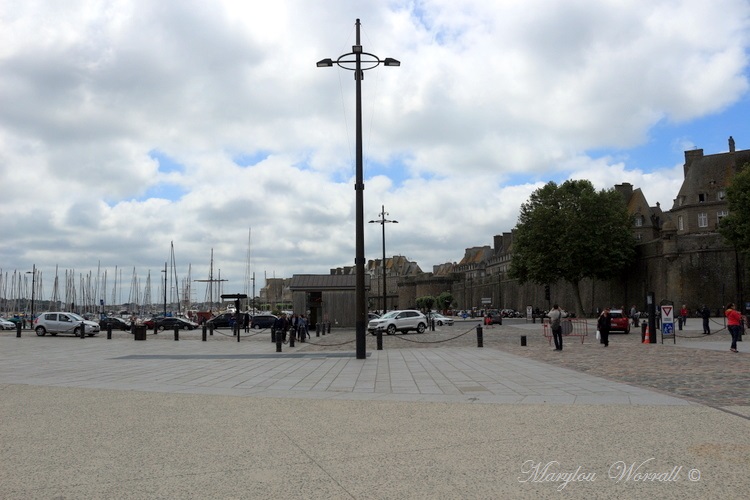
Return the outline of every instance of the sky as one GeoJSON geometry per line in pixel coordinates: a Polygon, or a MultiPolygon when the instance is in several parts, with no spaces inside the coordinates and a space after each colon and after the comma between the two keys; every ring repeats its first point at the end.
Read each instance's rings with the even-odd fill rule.
{"type": "MultiPolygon", "coordinates": [[[[750,44],[750,4],[745,0],[351,0],[250,2],[230,0],[69,0],[65,2],[4,0],[0,5],[0,170],[4,194],[0,199],[0,296],[9,297],[10,275],[38,269],[43,279],[42,299],[50,298],[55,273],[107,275],[110,288],[117,268],[124,281],[156,282],[173,249],[178,280],[209,278],[212,251],[215,277],[221,272],[225,293],[248,292],[247,273],[256,273],[256,295],[268,277],[329,273],[331,269],[355,264],[355,85],[352,70],[315,67],[317,61],[350,53],[355,42],[355,19],[360,19],[363,51],[399,60],[402,66],[366,70],[362,88],[366,260],[382,258],[381,225],[366,222],[378,218],[382,207],[397,224],[386,224],[386,255],[403,255],[427,271],[440,264],[461,261],[466,248],[493,244],[493,236],[514,229],[521,204],[544,183],[588,178],[598,190],[627,182],[642,189],[649,203],[669,210],[683,180],[684,151],[700,148],[707,154],[726,152],[730,134],[740,150],[750,148],[748,48],[750,44]]],[[[193,299],[204,300],[205,284],[193,283],[193,299]]],[[[115,294],[102,286],[101,294],[108,304],[115,294]]],[[[121,289],[116,301],[131,296],[121,289]]]]}

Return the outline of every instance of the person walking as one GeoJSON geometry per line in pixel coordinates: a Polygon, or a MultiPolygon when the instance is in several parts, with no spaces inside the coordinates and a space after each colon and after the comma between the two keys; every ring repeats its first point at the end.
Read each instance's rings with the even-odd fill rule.
{"type": "Polygon", "coordinates": [[[561,320],[564,316],[564,313],[559,308],[558,304],[554,304],[553,308],[547,315],[550,319],[550,326],[555,345],[555,351],[563,351],[562,329],[561,320]]]}
{"type": "Polygon", "coordinates": [[[610,330],[611,325],[610,310],[607,306],[601,314],[598,319],[597,324],[597,328],[600,333],[600,341],[606,348],[608,345],[608,337],[610,330]]]}
{"type": "Polygon", "coordinates": [[[731,303],[726,307],[725,315],[727,319],[727,327],[731,335],[732,341],[730,351],[737,353],[737,342],[740,337],[742,316],[735,308],[735,303],[731,303]]]}
{"type": "Polygon", "coordinates": [[[639,317],[638,311],[636,305],[633,305],[630,310],[630,317],[632,321],[632,325],[634,326],[638,326],[638,315],[639,317]]]}
{"type": "Polygon", "coordinates": [[[688,314],[688,310],[685,304],[683,304],[681,309],[680,312],[680,322],[683,328],[684,326],[685,328],[688,314]]]}
{"type": "Polygon", "coordinates": [[[704,304],[701,309],[701,316],[703,320],[703,335],[711,335],[709,323],[710,315],[710,309],[704,304]]]}

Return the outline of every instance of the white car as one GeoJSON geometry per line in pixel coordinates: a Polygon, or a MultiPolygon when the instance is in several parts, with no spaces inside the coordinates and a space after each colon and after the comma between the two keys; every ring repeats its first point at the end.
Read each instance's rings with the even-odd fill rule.
{"type": "Polygon", "coordinates": [[[435,322],[436,325],[441,326],[445,325],[449,326],[453,325],[454,321],[453,319],[438,313],[430,313],[430,320],[435,322]]]}
{"type": "Polygon", "coordinates": [[[16,324],[4,318],[0,318],[0,329],[5,330],[15,330],[16,328],[16,324]]]}
{"type": "Polygon", "coordinates": [[[38,336],[44,336],[48,331],[53,337],[59,333],[66,334],[72,334],[76,336],[82,336],[82,323],[86,336],[93,336],[100,332],[100,327],[98,323],[87,320],[77,314],[69,312],[46,312],[39,315],[34,322],[34,327],[35,331],[38,336]]]}
{"type": "Polygon", "coordinates": [[[388,312],[379,318],[371,320],[368,324],[368,331],[375,335],[378,329],[383,329],[388,335],[392,335],[398,331],[405,333],[410,330],[414,330],[421,334],[426,330],[427,324],[427,318],[420,312],[416,310],[397,310],[388,312]]]}

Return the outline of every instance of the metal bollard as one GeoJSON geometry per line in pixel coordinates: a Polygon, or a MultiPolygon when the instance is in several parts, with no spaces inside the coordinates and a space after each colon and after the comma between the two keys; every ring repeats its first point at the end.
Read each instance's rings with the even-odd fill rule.
{"type": "Polygon", "coordinates": [[[527,344],[527,339],[526,335],[522,335],[520,338],[521,338],[521,346],[526,346],[527,344]]]}
{"type": "Polygon", "coordinates": [[[377,350],[383,350],[383,344],[382,335],[383,329],[384,328],[380,327],[377,330],[377,350]]]}
{"type": "MultiPolygon", "coordinates": [[[[282,350],[282,338],[280,333],[272,333],[275,337],[276,347],[276,352],[281,354],[282,350]]],[[[271,332],[274,332],[273,328],[271,332]]]]}
{"type": "Polygon", "coordinates": [[[271,339],[272,343],[275,343],[277,341],[276,336],[276,332],[275,327],[271,327],[271,339]]]}
{"type": "Polygon", "coordinates": [[[82,339],[84,338],[86,333],[85,328],[85,324],[82,320],[81,325],[81,334],[80,338],[82,339]]]}
{"type": "Polygon", "coordinates": [[[209,329],[209,335],[212,336],[213,336],[214,326],[213,322],[212,324],[211,322],[208,327],[209,329]]]}
{"type": "Polygon", "coordinates": [[[436,331],[436,323],[434,319],[432,319],[431,322],[431,331],[436,331]]]}
{"type": "Polygon", "coordinates": [[[107,323],[107,338],[108,340],[112,339],[112,326],[110,322],[108,325],[107,323]]]}
{"type": "Polygon", "coordinates": [[[202,326],[202,341],[207,341],[207,327],[205,323],[202,326]]]}
{"type": "Polygon", "coordinates": [[[237,338],[237,342],[240,342],[240,337],[241,339],[240,332],[240,328],[239,324],[235,324],[234,328],[235,328],[237,338]]]}
{"type": "Polygon", "coordinates": [[[641,324],[641,342],[644,343],[645,341],[645,334],[647,326],[647,322],[644,320],[641,324]]]}
{"type": "Polygon", "coordinates": [[[683,318],[680,316],[678,316],[678,327],[679,331],[682,331],[683,329],[683,318]]]}
{"type": "Polygon", "coordinates": [[[175,341],[179,341],[179,326],[176,325],[174,328],[174,339],[175,341]]]}
{"type": "Polygon", "coordinates": [[[317,323],[316,324],[316,337],[320,337],[320,334],[321,326],[319,322],[317,323]]]}
{"type": "Polygon", "coordinates": [[[324,337],[326,334],[326,324],[324,323],[322,323],[322,328],[321,326],[322,334],[324,337]]]}
{"type": "Polygon", "coordinates": [[[157,325],[155,320],[154,323],[154,328],[153,326],[154,332],[153,332],[155,335],[158,334],[158,330],[157,325]]]}
{"type": "Polygon", "coordinates": [[[330,320],[327,325],[327,333],[330,334],[331,332],[331,325],[330,320]]]}
{"type": "Polygon", "coordinates": [[[305,341],[306,333],[304,328],[300,328],[299,330],[300,334],[300,343],[305,343],[305,341]]]}
{"type": "Polygon", "coordinates": [[[483,329],[481,324],[480,324],[476,326],[477,336],[477,347],[482,348],[483,346],[483,329]]]}
{"type": "Polygon", "coordinates": [[[20,321],[16,323],[16,336],[17,338],[21,338],[21,325],[20,321]]]}
{"type": "Polygon", "coordinates": [[[294,331],[290,329],[289,334],[289,343],[290,347],[295,347],[295,336],[294,331]]]}
{"type": "Polygon", "coordinates": [[[533,315],[532,313],[532,323],[535,324],[536,322],[536,315],[533,315]]]}

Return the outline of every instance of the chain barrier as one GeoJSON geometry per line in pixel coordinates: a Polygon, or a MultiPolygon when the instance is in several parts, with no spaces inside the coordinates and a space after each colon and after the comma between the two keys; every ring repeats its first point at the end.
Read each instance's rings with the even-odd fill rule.
{"type": "Polygon", "coordinates": [[[396,337],[397,339],[409,342],[424,344],[434,344],[446,342],[459,338],[467,334],[472,332],[476,332],[476,327],[473,327],[468,330],[454,337],[446,339],[433,341],[422,341],[406,338],[402,336],[396,337]]]}
{"type": "MultiPolygon", "coordinates": [[[[243,335],[240,335],[241,338],[246,338],[251,337],[265,333],[269,329],[262,329],[255,333],[243,335]]],[[[219,329],[214,329],[213,332],[217,334],[222,335],[226,337],[231,337],[235,338],[237,336],[233,334],[231,334],[231,335],[220,332],[219,329]]]]}

